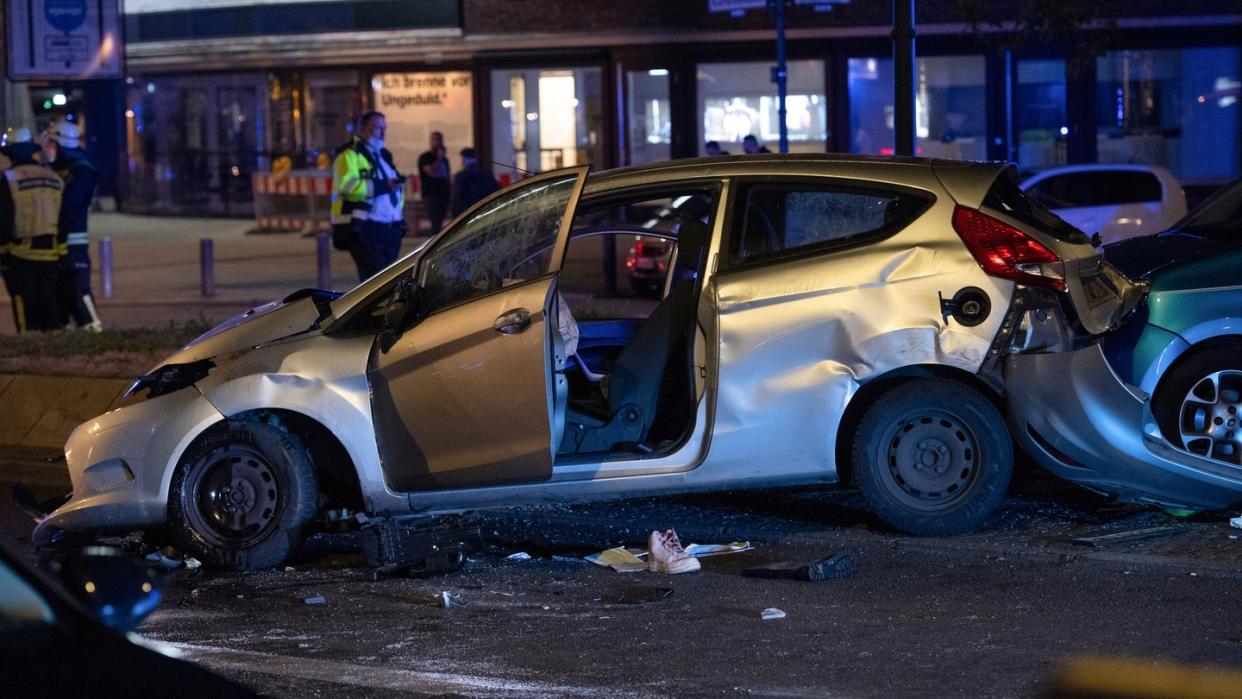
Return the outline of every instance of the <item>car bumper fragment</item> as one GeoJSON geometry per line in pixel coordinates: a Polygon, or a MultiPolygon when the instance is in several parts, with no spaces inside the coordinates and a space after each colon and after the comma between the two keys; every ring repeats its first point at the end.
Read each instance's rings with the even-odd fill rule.
{"type": "Polygon", "coordinates": [[[1143,393],[1124,384],[1111,369],[1099,344],[1072,352],[1010,355],[1006,365],[1006,379],[1015,440],[1040,464],[1058,476],[1129,501],[1207,509],[1223,509],[1242,501],[1242,468],[1192,455],[1170,445],[1160,434],[1143,393]]]}

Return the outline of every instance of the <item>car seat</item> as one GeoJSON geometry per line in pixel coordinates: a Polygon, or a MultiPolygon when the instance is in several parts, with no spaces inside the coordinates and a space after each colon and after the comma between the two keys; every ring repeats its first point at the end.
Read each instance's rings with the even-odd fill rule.
{"type": "Polygon", "coordinates": [[[686,362],[685,351],[675,352],[676,348],[688,348],[687,337],[691,331],[697,296],[697,277],[708,232],[707,226],[697,219],[681,223],[678,234],[677,272],[685,272],[668,295],[642,324],[628,345],[619,353],[607,378],[606,396],[598,395],[586,400],[570,400],[567,413],[567,427],[559,453],[582,453],[606,451],[625,446],[643,451],[643,442],[655,417],[668,362],[686,362]]]}

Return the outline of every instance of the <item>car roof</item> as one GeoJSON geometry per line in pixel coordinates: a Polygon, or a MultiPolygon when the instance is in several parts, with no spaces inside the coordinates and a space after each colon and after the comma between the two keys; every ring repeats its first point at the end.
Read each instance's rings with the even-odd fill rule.
{"type": "Polygon", "coordinates": [[[1004,163],[965,161],[912,157],[846,154],[800,153],[796,154],[770,154],[736,155],[669,160],[651,164],[612,169],[593,173],[587,179],[584,195],[588,196],[613,189],[672,181],[733,176],[800,175],[823,176],[856,174],[860,171],[928,169],[976,169],[983,177],[992,177],[1004,163]]]}

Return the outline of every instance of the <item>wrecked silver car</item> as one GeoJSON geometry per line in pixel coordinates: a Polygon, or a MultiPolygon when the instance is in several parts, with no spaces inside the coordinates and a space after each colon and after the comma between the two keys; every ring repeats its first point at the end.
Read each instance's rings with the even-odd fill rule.
{"type": "Polygon", "coordinates": [[[184,348],[133,385],[141,400],[81,425],[65,445],[74,496],[38,526],[35,539],[43,545],[76,531],[167,526],[181,547],[212,565],[242,569],[275,566],[293,549],[318,512],[347,510],[377,516],[700,490],[853,481],[877,515],[896,528],[917,534],[948,535],[976,527],[1002,499],[1012,471],[1012,444],[999,406],[1003,357],[1112,327],[1138,296],[1125,278],[1111,273],[1084,236],[1026,199],[1002,164],[817,155],[696,159],[589,175],[582,167],[530,177],[477,204],[426,245],[345,294],[306,290],[225,323],[184,348]],[[658,299],[622,298],[625,250],[647,238],[674,246],[658,299]]]}

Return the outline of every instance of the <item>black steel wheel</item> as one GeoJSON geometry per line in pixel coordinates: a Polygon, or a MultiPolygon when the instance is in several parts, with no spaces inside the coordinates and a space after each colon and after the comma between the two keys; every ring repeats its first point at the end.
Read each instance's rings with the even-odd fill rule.
{"type": "Polygon", "coordinates": [[[278,565],[300,544],[303,527],[314,517],[317,503],[317,487],[313,465],[301,441],[277,425],[259,420],[229,422],[205,436],[188,451],[175,475],[170,489],[169,526],[176,541],[186,551],[213,567],[236,570],[264,569],[278,565]]]}
{"type": "Polygon", "coordinates": [[[1225,346],[1221,345],[1194,351],[1177,362],[1160,383],[1153,400],[1153,412],[1167,439],[1174,445],[1191,453],[1233,465],[1242,465],[1242,346],[1225,346]]]}
{"type": "Polygon", "coordinates": [[[996,407],[981,393],[959,382],[942,379],[916,379],[891,387],[874,402],[862,419],[855,437],[853,454],[855,475],[860,489],[872,511],[891,526],[914,535],[950,535],[971,530],[983,522],[1003,498],[1011,476],[1013,463],[1012,445],[1005,422],[996,407]]]}

